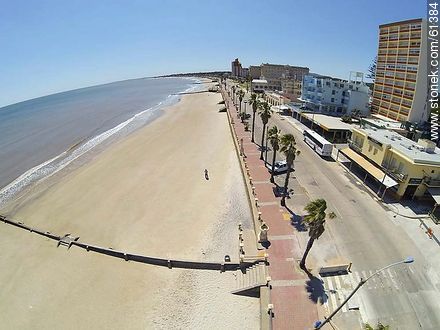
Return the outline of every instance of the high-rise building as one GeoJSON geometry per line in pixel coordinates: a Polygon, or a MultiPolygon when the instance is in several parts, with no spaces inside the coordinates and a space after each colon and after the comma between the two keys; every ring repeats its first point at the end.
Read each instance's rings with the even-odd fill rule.
{"type": "Polygon", "coordinates": [[[423,122],[428,119],[427,98],[428,89],[427,80],[426,25],[426,21],[422,19],[409,20],[386,24],[379,26],[379,41],[376,74],[373,93],[372,112],[400,121],[409,121],[414,123],[423,122]]]}
{"type": "Polygon", "coordinates": [[[231,64],[231,73],[233,77],[240,77],[241,75],[242,70],[242,66],[237,57],[231,64]]]}

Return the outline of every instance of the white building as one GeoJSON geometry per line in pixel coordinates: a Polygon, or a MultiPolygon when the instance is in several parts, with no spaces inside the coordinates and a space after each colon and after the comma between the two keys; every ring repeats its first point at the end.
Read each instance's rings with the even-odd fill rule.
{"type": "Polygon", "coordinates": [[[267,80],[261,79],[253,79],[251,84],[251,88],[252,92],[259,93],[261,93],[269,89],[267,80]]]}
{"type": "Polygon", "coordinates": [[[349,81],[315,74],[311,74],[304,76],[300,101],[302,101],[308,109],[321,113],[340,116],[347,114],[351,114],[354,110],[359,110],[362,116],[369,116],[369,110],[370,89],[363,81],[363,73],[355,73],[353,80],[351,73],[349,81]],[[357,80],[360,76],[361,80],[357,80]]]}

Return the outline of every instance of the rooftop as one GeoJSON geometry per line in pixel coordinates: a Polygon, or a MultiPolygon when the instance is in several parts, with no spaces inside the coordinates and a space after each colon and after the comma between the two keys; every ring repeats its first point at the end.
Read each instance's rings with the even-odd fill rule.
{"type": "Polygon", "coordinates": [[[395,22],[379,25],[379,28],[387,27],[392,26],[408,24],[415,23],[420,23],[422,20],[422,18],[418,18],[420,19],[414,19],[401,21],[395,22]]]}
{"type": "Polygon", "coordinates": [[[374,139],[383,144],[390,145],[392,149],[396,150],[401,154],[412,160],[415,163],[420,163],[438,165],[440,166],[440,149],[436,147],[432,153],[425,151],[423,147],[415,142],[395,132],[383,129],[374,129],[366,128],[362,129],[354,128],[361,132],[365,132],[370,137],[374,139]]]}
{"type": "Polygon", "coordinates": [[[266,84],[268,83],[267,80],[261,79],[254,79],[253,78],[252,83],[258,83],[262,84],[266,83],[266,84]]]}
{"type": "Polygon", "coordinates": [[[322,114],[304,113],[302,115],[312,121],[326,130],[345,130],[350,131],[353,127],[349,124],[342,122],[340,117],[336,117],[322,114]]]}
{"type": "Polygon", "coordinates": [[[372,117],[370,118],[362,118],[362,121],[367,123],[378,128],[389,129],[401,129],[401,123],[397,121],[388,118],[380,115],[372,115],[372,117]]]}

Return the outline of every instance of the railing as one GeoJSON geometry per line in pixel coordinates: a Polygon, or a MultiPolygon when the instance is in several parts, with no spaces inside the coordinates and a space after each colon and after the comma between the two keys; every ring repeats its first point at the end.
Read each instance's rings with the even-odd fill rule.
{"type": "Polygon", "coordinates": [[[398,172],[396,168],[390,169],[392,168],[387,168],[387,166],[383,164],[383,168],[385,171],[387,175],[396,180],[401,182],[405,180],[407,180],[406,179],[408,175],[403,173],[398,172]]]}
{"type": "Polygon", "coordinates": [[[429,187],[440,187],[440,179],[429,179],[425,181],[425,184],[429,187]]]}
{"type": "Polygon", "coordinates": [[[348,141],[349,147],[356,151],[360,153],[362,152],[362,146],[357,145],[359,144],[354,143],[354,141],[349,139],[346,141],[348,141]]]}

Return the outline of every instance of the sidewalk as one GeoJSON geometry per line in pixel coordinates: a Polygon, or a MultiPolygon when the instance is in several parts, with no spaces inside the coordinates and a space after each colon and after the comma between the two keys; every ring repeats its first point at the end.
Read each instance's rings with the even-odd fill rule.
{"type": "MultiPolygon", "coordinates": [[[[424,205],[419,201],[415,202],[408,202],[404,205],[403,203],[396,201],[387,201],[386,197],[384,202],[378,199],[376,192],[371,190],[368,186],[361,182],[362,186],[364,186],[378,202],[390,211],[397,215],[410,219],[429,219],[430,217],[428,213],[432,208],[432,207],[424,205]]],[[[293,126],[297,130],[302,133],[303,133],[305,129],[309,129],[308,127],[301,123],[297,120],[288,116],[284,117],[283,115],[284,120],[293,126]]],[[[335,149],[334,147],[332,158],[336,160],[335,149]]],[[[344,161],[344,155],[340,153],[338,157],[344,161]]],[[[352,175],[357,179],[358,179],[355,175],[343,167],[350,175],[352,175]]]]}
{"type": "Polygon", "coordinates": [[[270,283],[271,288],[270,297],[273,308],[273,329],[311,329],[315,321],[319,319],[317,306],[309,297],[309,293],[306,289],[306,282],[309,278],[299,268],[298,261],[301,257],[303,252],[299,246],[295,231],[290,222],[291,216],[288,210],[280,206],[280,198],[275,197],[274,191],[275,185],[270,182],[270,175],[263,161],[259,159],[260,154],[259,147],[251,141],[250,133],[245,131],[244,126],[237,118],[237,113],[230,98],[222,89],[225,102],[230,115],[234,120],[233,128],[239,142],[243,140],[243,151],[250,179],[254,188],[254,198],[262,219],[269,227],[269,240],[271,244],[267,249],[269,265],[268,269],[271,279],[270,283]]]}

